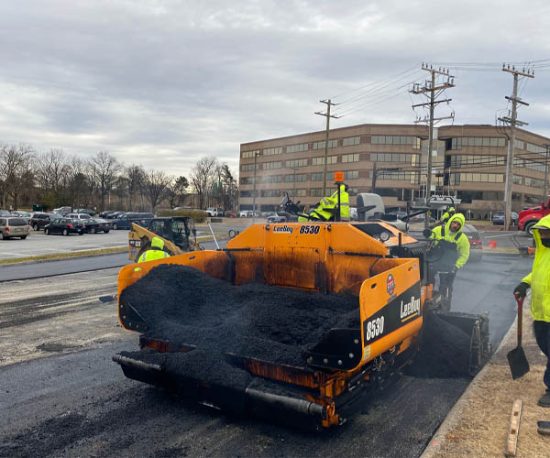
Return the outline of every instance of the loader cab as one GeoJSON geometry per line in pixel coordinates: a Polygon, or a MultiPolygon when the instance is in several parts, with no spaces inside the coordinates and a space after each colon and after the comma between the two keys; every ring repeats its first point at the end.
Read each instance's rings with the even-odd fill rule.
{"type": "Polygon", "coordinates": [[[156,218],[151,220],[149,224],[148,229],[163,238],[172,241],[173,243],[184,251],[188,251],[190,245],[189,242],[189,238],[196,235],[196,231],[192,219],[188,217],[167,217],[165,218],[156,218]]]}

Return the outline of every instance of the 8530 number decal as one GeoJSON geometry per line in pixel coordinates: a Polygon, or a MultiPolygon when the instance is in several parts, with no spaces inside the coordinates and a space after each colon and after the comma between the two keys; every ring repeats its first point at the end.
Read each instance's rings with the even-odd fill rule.
{"type": "Polygon", "coordinates": [[[368,322],[366,329],[366,338],[365,338],[367,342],[370,340],[375,338],[383,334],[384,330],[384,315],[368,322]]]}
{"type": "Polygon", "coordinates": [[[319,234],[320,230],[320,226],[314,225],[305,225],[300,227],[300,234],[312,234],[314,235],[319,234]]]}

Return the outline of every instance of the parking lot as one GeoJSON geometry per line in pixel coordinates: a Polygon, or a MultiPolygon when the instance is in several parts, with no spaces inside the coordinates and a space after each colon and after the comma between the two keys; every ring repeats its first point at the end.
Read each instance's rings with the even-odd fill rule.
{"type": "Polygon", "coordinates": [[[117,247],[127,245],[128,241],[128,231],[122,230],[117,231],[111,231],[106,234],[102,233],[96,234],[85,234],[81,236],[74,234],[69,236],[55,235],[45,235],[43,231],[32,231],[27,239],[23,240],[18,239],[0,240],[0,260],[59,253],[75,252],[85,250],[117,247]]]}

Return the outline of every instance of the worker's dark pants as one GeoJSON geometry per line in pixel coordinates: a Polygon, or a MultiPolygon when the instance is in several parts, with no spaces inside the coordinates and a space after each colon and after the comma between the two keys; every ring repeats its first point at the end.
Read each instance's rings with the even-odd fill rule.
{"type": "Polygon", "coordinates": [[[534,332],[536,339],[538,345],[547,358],[547,362],[543,380],[546,386],[548,391],[550,391],[550,322],[538,321],[534,321],[534,332]]]}

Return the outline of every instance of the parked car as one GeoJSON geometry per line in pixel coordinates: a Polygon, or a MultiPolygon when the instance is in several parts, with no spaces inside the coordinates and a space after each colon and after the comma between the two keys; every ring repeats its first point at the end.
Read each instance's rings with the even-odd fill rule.
{"type": "Polygon", "coordinates": [[[0,238],[5,240],[9,239],[13,237],[18,237],[22,239],[26,239],[29,234],[31,229],[27,222],[24,218],[18,217],[0,217],[0,238]]]}
{"type": "Polygon", "coordinates": [[[29,221],[29,225],[36,231],[43,230],[44,226],[48,224],[51,220],[51,215],[48,213],[40,212],[37,212],[33,213],[29,221]]]}
{"type": "Polygon", "coordinates": [[[94,216],[98,213],[97,212],[91,209],[83,208],[78,208],[73,210],[73,213],[84,213],[89,215],[93,217],[94,216]]]}
{"type": "Polygon", "coordinates": [[[83,222],[77,219],[73,219],[63,217],[59,218],[55,218],[48,224],[44,228],[45,235],[60,234],[67,236],[72,233],[76,233],[79,235],[83,235],[86,230],[83,222]]]}
{"type": "MultiPolygon", "coordinates": [[[[505,215],[504,211],[499,211],[494,213],[491,220],[494,225],[504,225],[505,215]]],[[[512,222],[513,225],[517,225],[518,221],[518,213],[514,212],[511,212],[511,216],[512,222]]]]}
{"type": "Polygon", "coordinates": [[[27,221],[27,223],[29,222],[32,215],[30,212],[18,210],[19,211],[12,211],[11,214],[13,216],[21,217],[27,221]]]}
{"type": "Polygon", "coordinates": [[[209,207],[211,208],[207,208],[206,210],[208,217],[223,217],[224,215],[224,210],[221,208],[217,208],[209,207]]]}
{"type": "Polygon", "coordinates": [[[97,224],[96,232],[100,232],[109,233],[109,232],[112,228],[112,224],[110,220],[95,217],[90,220],[97,224]]]}
{"type": "MultiPolygon", "coordinates": [[[[251,210],[241,210],[239,213],[239,217],[252,217],[254,216],[254,212],[251,210]]],[[[256,216],[258,216],[258,212],[256,212],[256,216]]]]}
{"type": "Polygon", "coordinates": [[[11,213],[10,212],[6,210],[1,210],[0,208],[0,217],[5,216],[9,216],[7,217],[11,216],[11,213]]]}
{"type": "Polygon", "coordinates": [[[130,230],[131,228],[131,224],[135,222],[146,227],[151,219],[155,217],[152,213],[138,212],[128,212],[121,215],[112,221],[112,229],[115,230],[121,229],[130,230]]]}
{"type": "Polygon", "coordinates": [[[280,223],[287,222],[287,217],[284,215],[282,215],[275,213],[267,217],[267,222],[272,223],[280,223]]]}
{"type": "Polygon", "coordinates": [[[53,210],[54,213],[64,216],[69,213],[73,212],[73,211],[72,207],[66,206],[62,206],[64,207],[60,207],[53,210]]]}
{"type": "Polygon", "coordinates": [[[469,224],[465,224],[463,229],[463,233],[468,237],[470,244],[470,257],[468,262],[478,262],[482,260],[483,251],[482,244],[482,240],[480,235],[478,231],[474,226],[469,224]]]}

